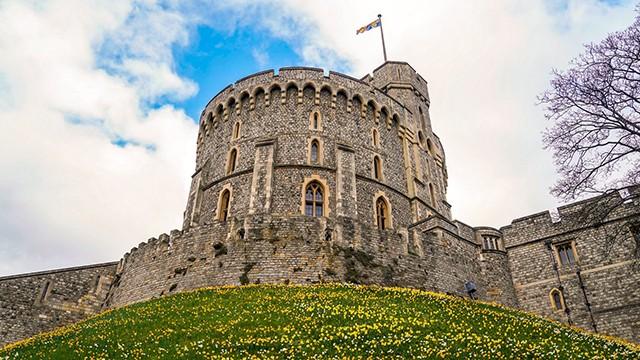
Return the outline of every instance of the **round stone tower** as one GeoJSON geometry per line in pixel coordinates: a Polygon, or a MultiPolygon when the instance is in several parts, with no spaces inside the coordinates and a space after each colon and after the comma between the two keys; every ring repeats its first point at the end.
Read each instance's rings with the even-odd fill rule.
{"type": "Polygon", "coordinates": [[[400,230],[421,218],[435,212],[449,218],[450,213],[446,198],[446,171],[442,146],[432,130],[428,112],[429,102],[426,82],[407,64],[388,62],[360,81],[334,72],[326,76],[321,69],[305,68],[283,68],[276,74],[270,71],[249,76],[226,88],[213,98],[202,112],[197,147],[196,167],[184,219],[184,228],[258,215],[312,216],[332,219],[346,217],[381,230],[400,230]]]}
{"type": "Polygon", "coordinates": [[[314,68],[295,67],[257,73],[239,80],[221,91],[205,106],[199,122],[196,163],[184,217],[183,228],[142,243],[123,257],[106,305],[115,306],[177,291],[211,285],[257,283],[308,283],[332,281],[411,286],[461,293],[465,281],[474,279],[480,268],[477,261],[479,247],[473,238],[473,230],[462,233],[451,219],[450,207],[446,200],[447,174],[443,148],[431,125],[427,82],[405,62],[387,62],[362,79],[314,68]]]}

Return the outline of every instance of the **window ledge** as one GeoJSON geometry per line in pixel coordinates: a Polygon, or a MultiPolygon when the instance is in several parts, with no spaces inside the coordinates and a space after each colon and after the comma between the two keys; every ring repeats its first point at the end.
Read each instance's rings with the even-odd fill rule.
{"type": "Polygon", "coordinates": [[[505,250],[495,249],[481,249],[481,252],[484,253],[491,253],[506,254],[506,252],[505,250]]]}
{"type": "Polygon", "coordinates": [[[579,268],[580,264],[579,263],[575,263],[573,264],[560,264],[558,265],[558,269],[562,272],[574,272],[579,268]]]}

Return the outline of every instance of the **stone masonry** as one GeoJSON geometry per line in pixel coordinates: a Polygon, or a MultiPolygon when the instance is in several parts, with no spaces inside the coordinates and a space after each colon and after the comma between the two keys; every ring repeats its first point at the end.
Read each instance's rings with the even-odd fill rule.
{"type": "Polygon", "coordinates": [[[103,303],[116,271],[117,262],[71,268],[4,277],[0,277],[0,344],[5,344],[65,325],[70,324],[91,315],[97,314],[102,308],[103,303]]]}
{"type": "Polygon", "coordinates": [[[548,211],[517,219],[503,228],[473,227],[451,218],[450,205],[446,202],[447,170],[443,146],[432,128],[427,82],[406,62],[387,62],[362,79],[314,68],[289,68],[252,74],[225,88],[208,103],[201,115],[195,167],[182,228],[143,242],[124,255],[120,262],[0,278],[0,345],[88,317],[102,310],[201,287],[228,284],[345,282],[424,288],[468,297],[465,284],[475,283],[474,297],[511,306],[586,328],[640,342],[640,292],[634,288],[640,281],[638,258],[640,250],[640,187],[561,207],[554,218],[548,211]],[[592,204],[612,198],[621,204],[599,219],[584,217],[592,204]]]}

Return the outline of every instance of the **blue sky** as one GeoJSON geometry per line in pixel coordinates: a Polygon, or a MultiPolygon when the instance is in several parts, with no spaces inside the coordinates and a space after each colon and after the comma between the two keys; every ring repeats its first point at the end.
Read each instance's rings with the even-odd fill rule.
{"type": "MultiPolygon", "coordinates": [[[[208,25],[199,25],[190,30],[188,45],[175,45],[172,49],[176,65],[175,71],[181,76],[191,79],[197,83],[199,91],[193,96],[181,101],[174,102],[176,106],[182,107],[191,118],[198,119],[202,110],[209,100],[221,89],[246,75],[268,69],[277,69],[282,67],[304,65],[306,61],[291,44],[301,41],[295,38],[279,38],[252,23],[237,24],[229,29],[229,24],[218,28],[208,25]]],[[[547,0],[546,4],[548,11],[560,14],[565,13],[570,9],[571,0],[547,0]]],[[[354,70],[347,58],[341,58],[336,68],[331,70],[350,73],[354,70]]],[[[598,0],[612,7],[624,5],[625,1],[621,0],[598,0]]],[[[570,30],[568,21],[559,21],[559,29],[570,30]]],[[[163,98],[151,105],[160,106],[172,100],[163,98]]],[[[266,6],[269,12],[279,10],[266,6]]],[[[360,27],[354,20],[353,27],[360,27]]]]}
{"type": "MultiPolygon", "coordinates": [[[[239,27],[231,31],[216,28],[206,25],[199,25],[192,32],[190,41],[187,46],[177,46],[173,49],[177,66],[176,73],[193,80],[198,84],[199,90],[196,95],[176,104],[177,106],[184,107],[188,115],[194,119],[198,119],[203,108],[216,93],[228,85],[243,77],[256,72],[271,69],[278,69],[283,67],[304,65],[305,61],[296,50],[292,44],[298,44],[300,39],[284,39],[276,37],[260,28],[248,26],[239,27]]],[[[329,70],[349,73],[353,69],[347,59],[340,59],[337,66],[329,70]]]]}
{"type": "Polygon", "coordinates": [[[241,28],[231,33],[214,29],[203,25],[198,27],[193,36],[192,42],[187,47],[177,47],[174,51],[178,66],[177,71],[180,75],[192,79],[198,83],[199,91],[196,95],[175,105],[184,107],[188,115],[194,119],[198,119],[203,108],[214,95],[228,85],[245,76],[258,71],[296,65],[304,62],[286,41],[266,35],[261,31],[257,31],[250,28],[241,28]],[[260,60],[256,56],[264,56],[260,60]]]}
{"type": "Polygon", "coordinates": [[[0,275],[115,260],[127,250],[151,237],[180,227],[194,165],[198,118],[205,104],[219,91],[236,80],[257,71],[288,66],[314,66],[362,77],[382,63],[382,54],[378,29],[356,36],[354,31],[382,14],[389,59],[409,62],[429,83],[432,125],[445,147],[449,177],[448,200],[455,218],[471,225],[504,226],[515,218],[558,206],[548,192],[557,175],[550,154],[542,148],[541,133],[546,124],[535,97],[548,86],[551,68],[563,68],[582,51],[582,43],[601,40],[607,33],[626,28],[635,19],[634,1],[566,0],[419,1],[269,0],[184,1],[126,0],[49,0],[37,1],[0,0],[0,142],[4,147],[0,157],[0,275]]]}

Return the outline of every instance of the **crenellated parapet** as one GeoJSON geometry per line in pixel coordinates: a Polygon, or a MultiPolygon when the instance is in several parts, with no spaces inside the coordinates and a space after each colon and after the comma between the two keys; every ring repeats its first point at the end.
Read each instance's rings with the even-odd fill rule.
{"type": "Polygon", "coordinates": [[[106,307],[116,307],[143,300],[206,286],[258,283],[285,283],[308,284],[324,282],[345,282],[425,288],[465,296],[464,284],[467,280],[476,282],[483,297],[487,290],[477,259],[479,247],[473,240],[459,237],[457,225],[441,217],[434,216],[405,230],[386,231],[373,228],[365,223],[345,217],[329,218],[283,215],[255,215],[247,217],[193,227],[187,231],[164,234],[139,245],[123,257],[106,303],[106,307]]]}
{"type": "Polygon", "coordinates": [[[527,241],[541,240],[585,228],[595,227],[640,213],[640,186],[633,186],[621,191],[615,191],[607,194],[562,206],[557,208],[555,212],[545,211],[512,220],[511,224],[500,229],[504,234],[507,247],[520,245],[527,241]]]}
{"type": "Polygon", "coordinates": [[[266,107],[279,104],[284,105],[289,99],[295,104],[302,104],[305,88],[311,91],[312,100],[315,105],[320,105],[321,93],[326,93],[327,97],[321,99],[327,101],[329,106],[334,109],[341,105],[346,113],[354,113],[364,119],[370,110],[372,119],[377,123],[381,121],[388,127],[402,125],[402,121],[410,111],[399,102],[370,84],[343,74],[331,71],[327,76],[322,69],[303,67],[290,67],[280,69],[277,74],[272,70],[260,72],[243,78],[228,86],[211,99],[201,114],[200,124],[205,133],[211,128],[215,128],[220,122],[228,120],[229,116],[235,112],[237,116],[243,111],[252,111],[262,106],[266,107]]]}

